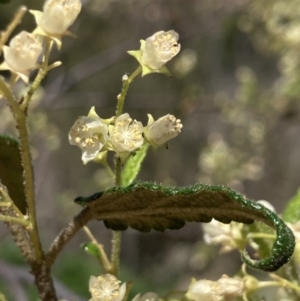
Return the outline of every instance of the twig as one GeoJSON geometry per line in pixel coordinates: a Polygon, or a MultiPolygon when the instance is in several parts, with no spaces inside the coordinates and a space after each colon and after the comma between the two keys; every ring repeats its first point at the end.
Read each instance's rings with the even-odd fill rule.
{"type": "Polygon", "coordinates": [[[21,6],[15,15],[12,21],[10,22],[5,31],[1,33],[0,38],[0,54],[1,56],[3,46],[7,41],[9,37],[14,30],[21,21],[27,10],[27,7],[25,6],[21,6]]]}

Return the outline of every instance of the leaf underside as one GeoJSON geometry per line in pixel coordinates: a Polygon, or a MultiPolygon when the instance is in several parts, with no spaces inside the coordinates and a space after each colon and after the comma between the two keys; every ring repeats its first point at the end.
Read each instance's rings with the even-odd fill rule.
{"type": "Polygon", "coordinates": [[[155,183],[135,183],[127,187],[113,187],[103,192],[97,193],[89,197],[79,197],[75,199],[75,202],[89,209],[93,219],[103,220],[106,227],[118,231],[122,231],[130,227],[143,232],[148,232],[152,229],[162,231],[169,229],[179,229],[183,227],[186,222],[210,222],[213,218],[223,223],[229,223],[232,221],[248,224],[252,224],[255,220],[263,222],[276,230],[277,236],[271,251],[271,256],[265,259],[257,260],[253,260],[248,256],[246,252],[242,253],[242,259],[251,267],[259,270],[270,271],[275,271],[288,261],[291,257],[293,253],[295,245],[295,239],[292,232],[276,214],[263,206],[248,199],[227,187],[221,186],[214,186],[199,184],[185,188],[171,187],[167,188],[155,183]]]}
{"type": "Polygon", "coordinates": [[[19,149],[19,142],[14,138],[8,135],[0,135],[0,180],[3,185],[8,189],[8,192],[15,205],[16,205],[23,214],[26,214],[27,206],[26,199],[24,191],[23,176],[23,167],[21,161],[21,157],[19,149]]]}

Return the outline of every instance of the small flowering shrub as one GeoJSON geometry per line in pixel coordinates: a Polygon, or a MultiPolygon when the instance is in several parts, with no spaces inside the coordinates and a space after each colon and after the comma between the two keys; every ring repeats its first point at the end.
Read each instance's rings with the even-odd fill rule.
{"type": "MultiPolygon", "coordinates": [[[[133,283],[119,275],[121,233],[129,227],[144,232],[154,230],[179,229],[189,222],[203,222],[204,243],[219,246],[222,253],[238,249],[244,262],[233,277],[223,275],[216,281],[205,279],[192,279],[189,287],[182,291],[171,291],[165,296],[159,296],[154,292],[141,292],[131,300],[135,301],[180,300],[185,301],[258,300],[256,293],[262,288],[272,286],[280,288],[284,295],[283,300],[296,300],[300,299],[299,274],[300,217],[299,210],[300,195],[294,197],[280,218],[267,201],[254,202],[225,186],[197,184],[186,187],[164,187],[154,182],[146,183],[135,182],[149,148],[167,147],[171,140],[179,135],[183,127],[181,120],[170,114],[155,119],[150,113],[147,125],[133,118],[123,110],[126,96],[130,85],[139,74],[143,77],[152,73],[171,74],[165,65],[180,52],[179,35],[174,30],[160,31],[141,41],[140,49],[127,52],[137,60],[139,65],[132,75],[123,75],[121,92],[117,97],[116,114],[107,118],[99,117],[93,106],[88,113],[84,112],[75,121],[68,134],[69,143],[80,148],[82,152],[81,160],[84,164],[93,163],[102,164],[114,180],[115,186],[88,197],[76,197],[75,202],[83,207],[80,213],[72,219],[56,238],[46,252],[43,248],[36,220],[35,190],[31,151],[29,145],[27,114],[34,94],[49,71],[59,66],[61,62],[49,63],[49,55],[54,47],[60,48],[65,36],[73,36],[68,30],[79,14],[82,7],[81,0],[46,0],[42,11],[28,11],[35,17],[36,27],[32,33],[22,31],[11,38],[9,46],[5,45],[8,39],[28,9],[22,6],[0,38],[0,49],[4,59],[0,66],[0,70],[10,71],[10,79],[0,78],[0,101],[6,102],[13,114],[18,132],[18,139],[7,135],[0,135],[0,156],[7,159],[0,161],[0,220],[6,224],[35,278],[35,284],[41,300],[46,301],[58,300],[52,278],[51,269],[58,255],[78,231],[83,228],[92,241],[85,248],[100,261],[102,269],[101,275],[91,275],[85,284],[91,295],[90,301],[127,301],[133,283]],[[112,231],[111,260],[86,225],[92,220],[103,221],[105,226],[112,231]],[[269,273],[269,280],[261,281],[246,272],[246,266],[269,273]],[[21,97],[14,91],[18,81],[28,84],[29,88],[21,97]],[[114,154],[114,167],[107,160],[108,154],[114,154]],[[251,245],[253,260],[245,250],[247,245],[251,245]],[[36,76],[30,81],[30,71],[38,69],[36,76]],[[294,248],[297,252],[293,257],[294,248]]],[[[0,293],[0,300],[6,300],[5,296],[0,293]]]]}

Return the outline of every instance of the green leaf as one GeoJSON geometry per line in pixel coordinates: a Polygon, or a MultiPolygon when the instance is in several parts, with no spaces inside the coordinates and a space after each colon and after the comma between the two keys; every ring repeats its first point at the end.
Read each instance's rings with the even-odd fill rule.
{"type": "Polygon", "coordinates": [[[0,4],[8,4],[10,1],[11,0],[0,0],[0,4]]]}
{"type": "Polygon", "coordinates": [[[10,136],[6,135],[0,135],[0,179],[1,183],[7,187],[10,197],[18,208],[23,214],[27,214],[26,213],[27,206],[26,199],[24,192],[23,175],[23,169],[21,161],[21,157],[19,149],[19,144],[18,140],[10,136]]]}
{"type": "Polygon", "coordinates": [[[135,155],[129,157],[127,161],[123,170],[122,177],[121,186],[124,187],[130,185],[136,178],[140,170],[141,166],[142,163],[146,155],[147,151],[149,147],[149,144],[144,144],[139,151],[137,151],[135,155]]]}
{"type": "Polygon", "coordinates": [[[288,261],[291,257],[293,253],[295,245],[295,239],[293,233],[277,215],[262,205],[254,202],[246,198],[227,187],[221,186],[213,186],[198,184],[193,186],[180,188],[174,187],[167,188],[155,183],[136,183],[124,188],[120,187],[114,187],[107,190],[87,198],[83,197],[76,198],[75,202],[85,207],[85,214],[89,214],[89,219],[96,219],[103,220],[106,227],[118,231],[126,230],[129,226],[143,232],[147,232],[153,229],[160,231],[168,229],[178,229],[184,226],[186,222],[209,222],[214,218],[220,222],[227,223],[234,221],[246,224],[251,224],[256,220],[262,222],[275,229],[277,236],[271,251],[271,255],[267,258],[259,260],[253,260],[248,256],[246,252],[242,252],[242,258],[250,267],[261,270],[268,271],[275,271],[288,261]]]}
{"type": "Polygon", "coordinates": [[[282,215],[283,220],[287,221],[285,222],[295,223],[300,220],[300,189],[298,189],[297,193],[288,203],[282,215]]]}
{"type": "Polygon", "coordinates": [[[101,256],[98,248],[94,243],[90,242],[89,243],[85,243],[81,244],[81,247],[89,254],[95,257],[99,260],[100,260],[101,256]]]}

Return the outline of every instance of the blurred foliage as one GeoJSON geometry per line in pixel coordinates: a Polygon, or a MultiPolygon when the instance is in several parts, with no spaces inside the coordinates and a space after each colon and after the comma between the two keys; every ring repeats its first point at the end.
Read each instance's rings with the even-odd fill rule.
{"type": "Polygon", "coordinates": [[[283,220],[290,223],[295,223],[299,221],[300,221],[300,188],[297,192],[297,193],[288,203],[282,215],[283,220]]]}

